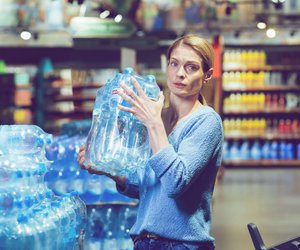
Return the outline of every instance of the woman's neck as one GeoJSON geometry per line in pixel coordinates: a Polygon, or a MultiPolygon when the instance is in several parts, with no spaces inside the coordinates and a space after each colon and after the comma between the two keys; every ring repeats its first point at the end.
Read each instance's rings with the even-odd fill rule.
{"type": "Polygon", "coordinates": [[[167,134],[169,134],[177,125],[179,123],[184,119],[197,110],[203,106],[198,100],[198,99],[194,100],[190,100],[171,97],[170,100],[170,107],[163,112],[163,119],[165,127],[167,134]]]}
{"type": "Polygon", "coordinates": [[[170,103],[176,113],[178,117],[178,121],[192,113],[196,110],[200,108],[202,105],[198,99],[196,98],[190,98],[190,99],[174,97],[171,96],[170,101],[170,103]]]}

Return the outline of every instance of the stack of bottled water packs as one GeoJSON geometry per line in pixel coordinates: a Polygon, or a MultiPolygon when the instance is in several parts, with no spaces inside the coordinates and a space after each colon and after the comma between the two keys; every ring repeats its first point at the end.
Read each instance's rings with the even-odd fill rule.
{"type": "Polygon", "coordinates": [[[132,106],[115,92],[120,88],[120,83],[124,83],[138,95],[136,90],[131,81],[131,76],[136,79],[147,96],[153,100],[157,100],[160,90],[153,75],[148,75],[144,77],[134,74],[133,68],[126,68],[123,73],[118,73],[112,80],[107,82],[104,87],[100,88],[97,92],[96,100],[94,105],[93,114],[92,125],[88,135],[86,146],[85,165],[97,170],[103,171],[115,175],[127,176],[139,170],[143,170],[150,156],[151,152],[147,130],[145,126],[131,113],[120,110],[117,106],[118,104],[129,107],[132,106]]]}
{"type": "Polygon", "coordinates": [[[78,239],[83,230],[86,218],[86,209],[85,205],[78,197],[77,193],[70,193],[59,196],[55,196],[51,190],[46,187],[44,180],[44,176],[47,171],[47,167],[51,164],[45,157],[45,146],[52,143],[52,135],[46,133],[39,127],[32,125],[2,125],[0,128],[0,234],[0,249],[29,249],[27,250],[44,249],[52,250],[61,249],[79,249],[78,239]]]}

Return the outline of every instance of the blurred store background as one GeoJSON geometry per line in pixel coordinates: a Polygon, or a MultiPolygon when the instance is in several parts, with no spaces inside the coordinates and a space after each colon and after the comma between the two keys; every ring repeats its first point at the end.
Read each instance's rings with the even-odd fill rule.
{"type": "MultiPolygon", "coordinates": [[[[105,236],[100,219],[108,210],[120,215],[111,217],[116,226],[129,213],[135,212],[137,201],[129,200],[117,194],[115,189],[109,181],[81,172],[75,160],[80,145],[84,142],[91,124],[92,112],[97,89],[101,87],[118,72],[129,66],[134,68],[141,75],[154,74],[159,85],[165,93],[166,52],[168,47],[175,38],[188,33],[196,33],[211,41],[215,50],[215,66],[214,79],[204,88],[203,93],[209,104],[222,116],[225,133],[223,163],[216,186],[212,232],[216,238],[217,250],[246,250],[254,249],[247,227],[247,223],[256,222],[268,246],[300,234],[300,222],[299,218],[300,204],[299,196],[300,154],[300,0],[81,0],[0,0],[0,124],[35,124],[55,136],[55,142],[48,150],[48,155],[55,163],[44,179],[52,189],[62,193],[76,189],[89,206],[89,237],[87,249],[101,249],[100,239],[105,236]]],[[[123,228],[118,230],[118,237],[125,237],[123,228]]]]}

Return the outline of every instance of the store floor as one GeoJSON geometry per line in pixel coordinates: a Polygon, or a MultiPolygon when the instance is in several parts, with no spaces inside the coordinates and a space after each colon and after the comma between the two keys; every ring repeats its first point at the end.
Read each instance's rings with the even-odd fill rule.
{"type": "Polygon", "coordinates": [[[256,224],[267,247],[300,235],[300,168],[297,169],[226,169],[223,181],[217,185],[214,197],[212,232],[216,240],[216,250],[255,250],[247,228],[247,224],[252,222],[256,224]]]}

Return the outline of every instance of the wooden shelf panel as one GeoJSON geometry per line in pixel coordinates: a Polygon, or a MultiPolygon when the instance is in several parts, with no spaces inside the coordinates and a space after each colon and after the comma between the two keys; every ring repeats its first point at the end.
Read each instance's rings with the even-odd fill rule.
{"type": "Polygon", "coordinates": [[[300,142],[300,134],[274,134],[256,135],[226,135],[225,133],[225,139],[230,140],[297,140],[295,141],[299,140],[300,142]]]}
{"type": "Polygon", "coordinates": [[[300,113],[300,108],[295,108],[291,109],[286,109],[262,110],[247,110],[229,111],[224,111],[224,115],[247,115],[264,114],[287,114],[300,113]]]}
{"type": "Polygon", "coordinates": [[[231,168],[235,168],[242,167],[240,168],[247,167],[257,168],[268,167],[272,168],[281,167],[299,167],[300,169],[300,160],[238,160],[234,161],[224,161],[223,164],[226,167],[231,168]]]}
{"type": "Polygon", "coordinates": [[[99,83],[83,84],[78,84],[80,83],[76,84],[78,83],[72,85],[73,90],[74,89],[89,89],[100,88],[104,86],[106,84],[104,83],[99,83]]]}
{"type": "Polygon", "coordinates": [[[64,96],[57,96],[52,98],[52,102],[56,102],[73,101],[82,101],[80,102],[89,101],[95,101],[96,96],[94,95],[95,96],[78,95],[71,95],[67,96],[68,95],[64,96]]]}
{"type": "Polygon", "coordinates": [[[233,72],[250,71],[256,71],[254,72],[261,71],[296,71],[300,70],[300,66],[296,65],[267,65],[264,67],[241,67],[234,67],[230,68],[230,67],[223,66],[223,72],[233,72]]]}
{"type": "Polygon", "coordinates": [[[289,86],[279,85],[275,86],[268,86],[253,88],[244,88],[242,87],[238,89],[236,88],[223,88],[223,92],[227,93],[228,92],[284,92],[300,92],[300,87],[296,86],[289,86]]]}

